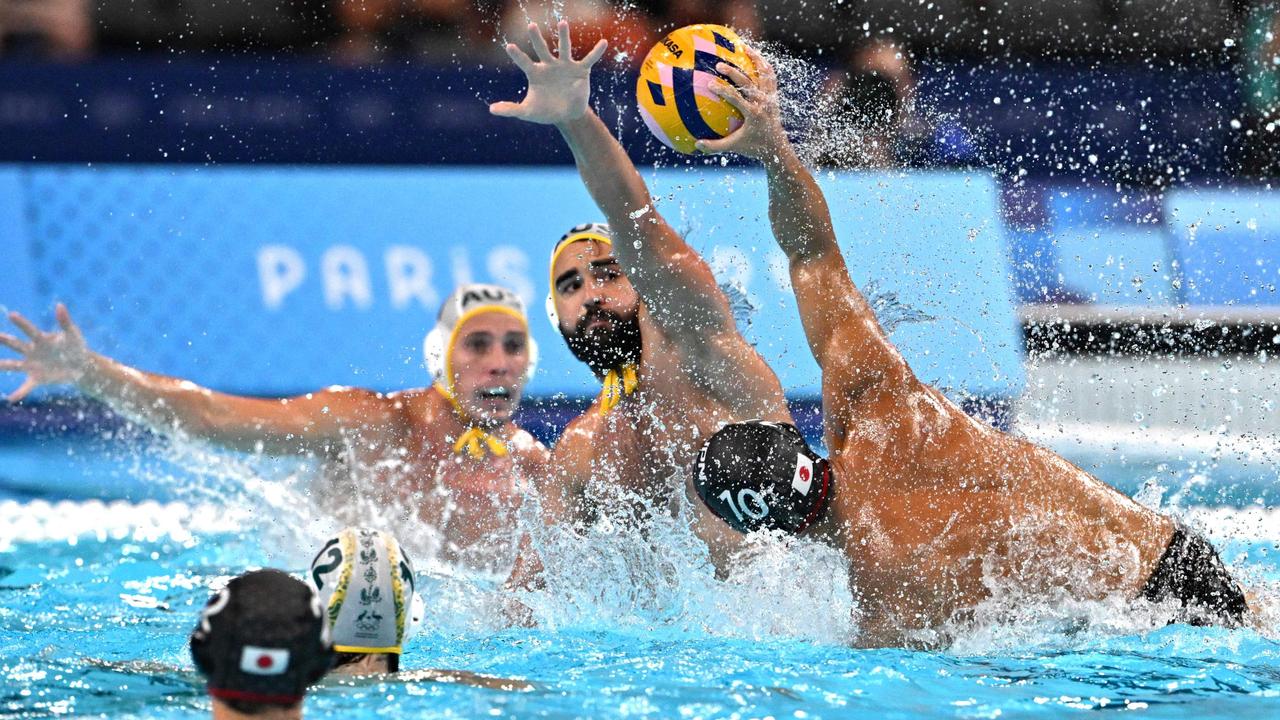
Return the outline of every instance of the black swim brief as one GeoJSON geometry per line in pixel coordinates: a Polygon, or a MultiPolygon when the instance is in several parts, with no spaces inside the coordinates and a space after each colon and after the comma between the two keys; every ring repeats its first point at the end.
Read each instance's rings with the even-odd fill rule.
{"type": "Polygon", "coordinates": [[[1174,621],[1199,626],[1220,625],[1235,628],[1243,624],[1248,608],[1243,590],[1226,569],[1216,551],[1203,537],[1179,524],[1174,533],[1156,568],[1142,590],[1140,597],[1155,602],[1173,599],[1179,601],[1182,607],[1174,621]]]}

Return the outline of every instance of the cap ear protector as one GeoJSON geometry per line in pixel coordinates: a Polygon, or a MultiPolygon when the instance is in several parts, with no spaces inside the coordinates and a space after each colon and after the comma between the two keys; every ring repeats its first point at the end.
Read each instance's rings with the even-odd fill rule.
{"type": "Polygon", "coordinates": [[[829,503],[833,480],[829,462],[810,449],[797,429],[791,424],[753,420],[726,425],[709,438],[700,451],[694,469],[694,488],[709,509],[733,528],[745,533],[765,528],[799,534],[822,517],[829,503]]]}
{"type": "Polygon", "coordinates": [[[423,347],[424,365],[434,380],[444,385],[452,393],[452,378],[447,377],[450,353],[456,340],[456,333],[470,317],[490,311],[507,313],[519,318],[525,325],[529,360],[524,377],[525,382],[531,379],[536,371],[538,359],[538,345],[529,330],[527,317],[523,303],[513,291],[496,285],[468,284],[459,287],[447,298],[442,306],[435,326],[424,336],[423,347]]]}
{"type": "Polygon", "coordinates": [[[237,699],[290,707],[300,701],[306,687],[324,676],[332,662],[333,648],[319,598],[309,586],[278,570],[263,570],[247,573],[234,579],[211,597],[189,639],[193,663],[207,679],[210,696],[225,699],[237,699]]]}
{"type": "Polygon", "coordinates": [[[194,663],[199,671],[206,676],[212,676],[215,672],[215,663],[209,652],[209,638],[212,632],[211,618],[216,616],[224,610],[230,599],[230,590],[224,587],[213,595],[202,610],[198,623],[190,638],[190,644],[194,663]]]}
{"type": "Polygon", "coordinates": [[[425,619],[426,609],[425,602],[419,593],[415,591],[412,596],[408,621],[404,634],[404,641],[406,642],[416,636],[420,633],[425,619]]]}
{"type": "Polygon", "coordinates": [[[594,241],[612,246],[611,230],[607,224],[599,223],[586,223],[575,226],[562,236],[553,249],[549,265],[549,289],[545,303],[545,307],[548,319],[557,332],[561,332],[554,299],[555,289],[554,267],[562,251],[573,243],[581,241],[594,241]]]}
{"type": "Polygon", "coordinates": [[[352,527],[344,530],[325,544],[312,562],[308,578],[319,594],[330,621],[335,647],[339,652],[401,654],[406,640],[417,631],[425,614],[425,604],[416,592],[416,577],[410,560],[391,534],[373,529],[352,527]]]}

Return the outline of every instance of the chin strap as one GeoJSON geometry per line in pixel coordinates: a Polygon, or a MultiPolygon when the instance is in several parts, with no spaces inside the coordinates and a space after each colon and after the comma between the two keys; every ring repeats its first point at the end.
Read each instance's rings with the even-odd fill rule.
{"type": "Polygon", "coordinates": [[[474,459],[483,459],[487,452],[499,457],[508,455],[508,449],[503,441],[483,429],[473,426],[461,435],[453,445],[454,452],[460,454],[464,451],[474,459]]]}
{"type": "Polygon", "coordinates": [[[449,400],[456,414],[469,428],[453,443],[453,452],[460,455],[464,453],[477,460],[483,459],[488,453],[498,457],[505,457],[509,452],[505,443],[498,437],[484,429],[473,424],[452,393],[440,383],[436,382],[434,387],[445,397],[449,400]]]}
{"type": "Polygon", "coordinates": [[[609,411],[616,407],[625,397],[634,393],[639,384],[637,363],[628,363],[617,369],[612,369],[607,372],[603,381],[603,386],[600,396],[600,412],[601,416],[607,415],[609,411]]]}

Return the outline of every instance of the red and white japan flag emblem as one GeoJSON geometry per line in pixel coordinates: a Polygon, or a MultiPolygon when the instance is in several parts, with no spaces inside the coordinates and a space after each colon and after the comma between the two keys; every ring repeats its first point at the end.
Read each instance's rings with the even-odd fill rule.
{"type": "Polygon", "coordinates": [[[791,486],[794,490],[802,495],[807,496],[811,486],[813,478],[813,463],[811,459],[804,455],[798,453],[796,467],[791,486]]]}
{"type": "Polygon", "coordinates": [[[244,646],[239,669],[244,673],[256,675],[277,675],[282,674],[288,669],[290,653],[287,649],[265,648],[253,646],[244,646]]]}

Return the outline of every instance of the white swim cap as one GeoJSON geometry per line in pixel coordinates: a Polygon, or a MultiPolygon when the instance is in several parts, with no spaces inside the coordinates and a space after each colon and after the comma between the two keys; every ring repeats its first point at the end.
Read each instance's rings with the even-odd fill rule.
{"type": "Polygon", "coordinates": [[[308,580],[316,590],[327,613],[335,651],[350,653],[402,653],[403,644],[417,632],[425,612],[425,604],[415,591],[415,574],[411,563],[393,536],[386,532],[360,527],[349,527],[325,543],[311,564],[308,580]]]}
{"type": "Polygon", "coordinates": [[[457,339],[456,332],[470,317],[486,312],[501,312],[517,318],[524,324],[527,336],[529,359],[528,367],[524,377],[526,381],[533,376],[536,369],[538,354],[537,344],[528,330],[528,324],[524,304],[516,293],[498,285],[473,283],[459,286],[445,301],[440,310],[436,326],[424,337],[423,350],[425,364],[433,379],[452,395],[454,391],[452,374],[449,365],[449,359],[457,339]]]}
{"type": "Polygon", "coordinates": [[[549,264],[549,290],[545,303],[545,307],[548,318],[555,329],[560,332],[554,300],[555,286],[554,267],[558,258],[563,250],[571,244],[580,241],[594,241],[612,246],[612,238],[611,231],[608,225],[603,223],[585,223],[573,227],[561,237],[553,249],[549,264]]]}

